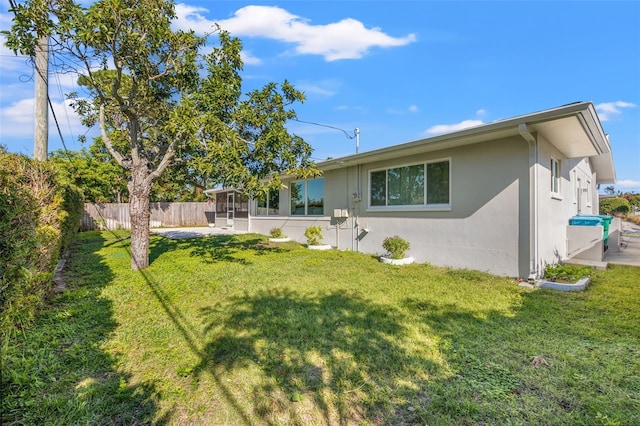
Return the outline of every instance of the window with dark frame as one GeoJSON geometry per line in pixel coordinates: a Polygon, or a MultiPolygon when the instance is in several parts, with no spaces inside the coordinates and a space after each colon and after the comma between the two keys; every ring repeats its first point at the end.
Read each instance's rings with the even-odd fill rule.
{"type": "Polygon", "coordinates": [[[279,215],[279,190],[270,190],[269,193],[258,197],[257,202],[257,209],[256,214],[260,216],[275,216],[279,215]]]}
{"type": "Polygon", "coordinates": [[[370,171],[370,207],[420,206],[448,205],[450,201],[450,160],[445,160],[390,168],[383,170],[370,171]]]}
{"type": "Polygon", "coordinates": [[[290,186],[290,213],[294,216],[320,216],[324,215],[324,178],[318,178],[309,180],[293,182],[290,186]]]}

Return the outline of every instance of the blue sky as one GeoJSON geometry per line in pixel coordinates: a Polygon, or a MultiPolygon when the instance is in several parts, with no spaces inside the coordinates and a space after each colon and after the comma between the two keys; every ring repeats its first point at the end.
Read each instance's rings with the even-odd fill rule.
{"type": "MultiPolygon", "coordinates": [[[[313,145],[316,160],[355,153],[354,128],[360,128],[360,152],[580,101],[592,101],[611,140],[619,190],[640,192],[640,2],[636,1],[445,2],[429,1],[233,1],[192,1],[177,4],[176,28],[193,29],[200,34],[210,30],[215,21],[243,41],[245,66],[242,74],[246,91],[286,79],[305,92],[307,101],[295,108],[300,120],[322,125],[291,122],[290,129],[313,145]]],[[[33,70],[27,58],[16,58],[4,45],[0,51],[0,142],[12,151],[33,155],[33,70]]],[[[82,128],[70,107],[64,106],[64,94],[74,90],[74,76],[50,73],[50,95],[69,150],[80,150],[79,135],[96,135],[98,131],[82,128]]],[[[11,20],[7,0],[0,0],[0,27],[8,30],[11,20]]],[[[63,148],[57,132],[51,123],[49,150],[63,148]]]]}

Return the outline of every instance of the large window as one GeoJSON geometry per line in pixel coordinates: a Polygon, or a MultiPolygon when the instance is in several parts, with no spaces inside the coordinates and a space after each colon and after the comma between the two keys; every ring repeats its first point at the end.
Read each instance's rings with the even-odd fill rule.
{"type": "Polygon", "coordinates": [[[257,215],[279,215],[279,190],[271,190],[267,195],[263,195],[257,199],[257,215]]]}
{"type": "Polygon", "coordinates": [[[370,172],[370,207],[417,206],[425,206],[446,205],[450,204],[450,160],[441,161],[398,167],[370,172]]]}
{"type": "Polygon", "coordinates": [[[290,185],[291,197],[291,215],[324,215],[324,178],[294,182],[290,185]]]}

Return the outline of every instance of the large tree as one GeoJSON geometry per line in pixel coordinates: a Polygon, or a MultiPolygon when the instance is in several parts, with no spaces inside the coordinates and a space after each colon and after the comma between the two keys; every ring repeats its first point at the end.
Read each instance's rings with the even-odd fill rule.
{"type": "Polygon", "coordinates": [[[243,96],[240,72],[242,68],[240,40],[216,28],[219,42],[207,56],[199,53],[207,40],[191,32],[175,31],[170,27],[175,14],[173,1],[159,0],[99,0],[85,8],[71,0],[28,0],[13,7],[14,19],[11,31],[7,32],[7,45],[17,52],[33,55],[40,36],[49,35],[51,48],[68,71],[79,73],[79,83],[87,90],[85,95],[73,94],[76,108],[87,125],[99,124],[103,144],[120,166],[127,170],[131,229],[132,269],[148,267],[149,233],[149,206],[152,184],[169,168],[177,164],[210,177],[223,184],[242,187],[248,192],[256,192],[280,185],[278,176],[283,173],[303,176],[317,172],[310,160],[311,147],[299,137],[288,133],[285,121],[296,117],[291,104],[304,101],[304,96],[286,81],[280,85],[273,83],[243,96]]]}

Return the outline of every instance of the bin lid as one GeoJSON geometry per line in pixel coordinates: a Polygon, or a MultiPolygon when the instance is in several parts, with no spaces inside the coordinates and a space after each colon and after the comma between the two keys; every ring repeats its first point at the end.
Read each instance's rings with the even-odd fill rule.
{"type": "Polygon", "coordinates": [[[570,225],[593,226],[602,225],[603,223],[603,219],[599,217],[575,216],[569,219],[570,225]]]}

